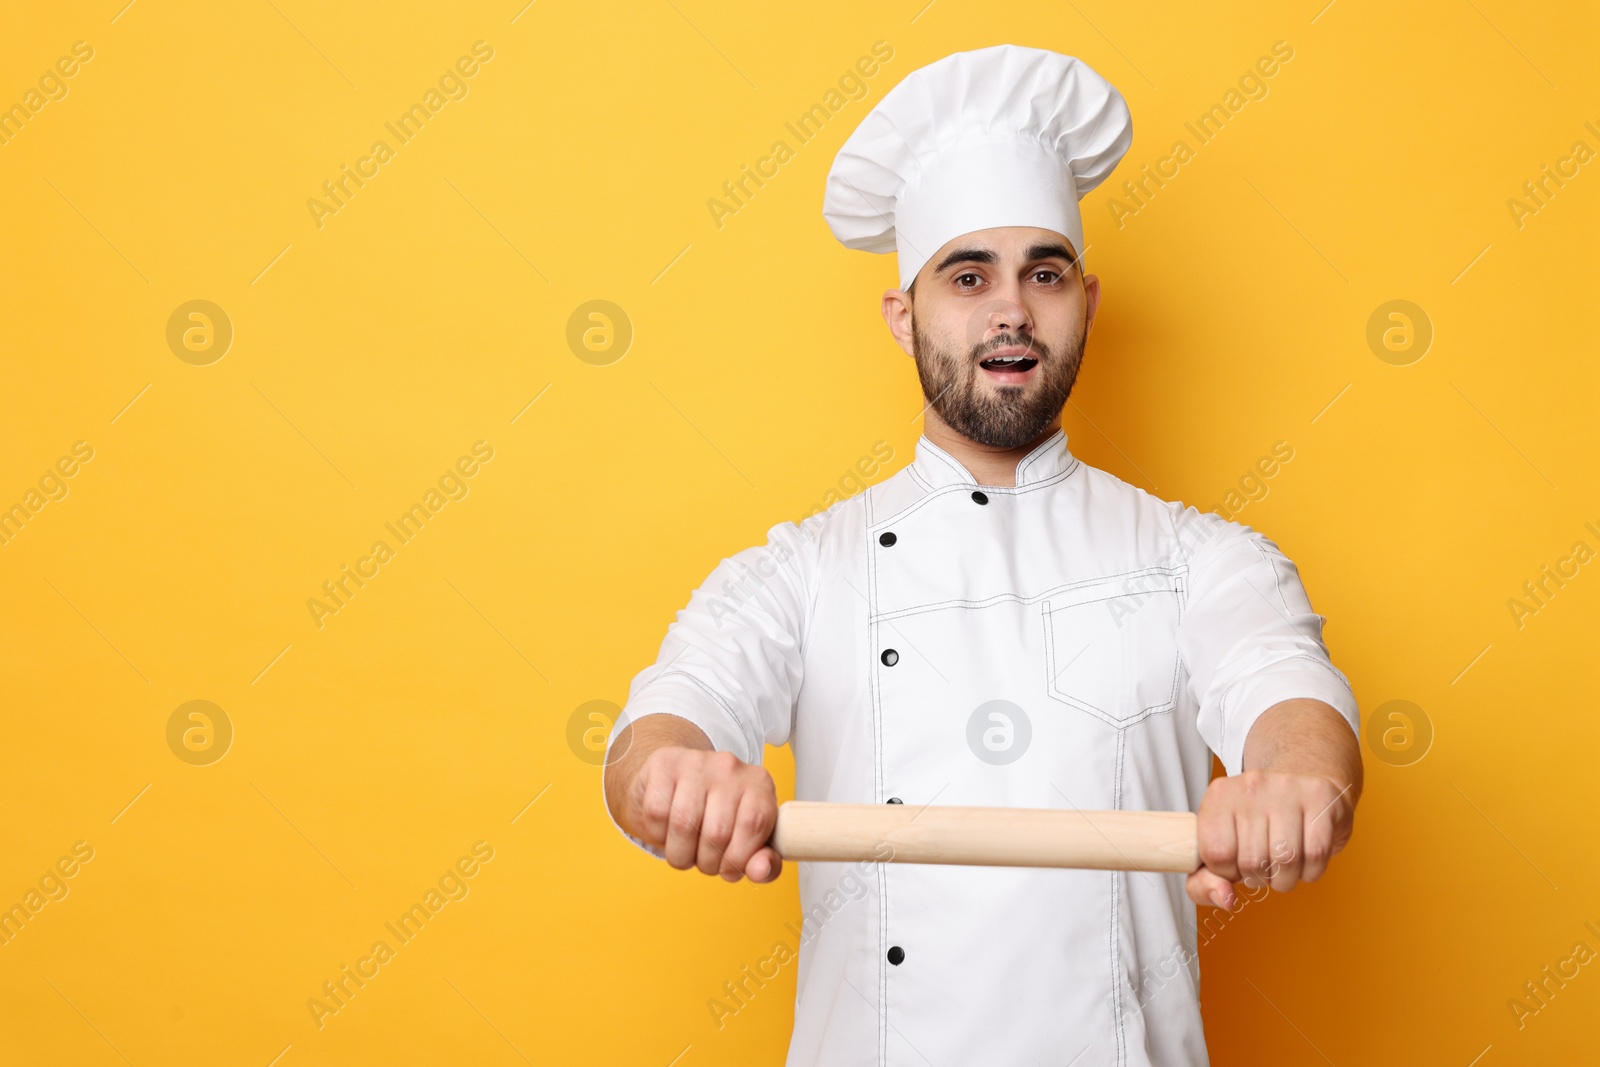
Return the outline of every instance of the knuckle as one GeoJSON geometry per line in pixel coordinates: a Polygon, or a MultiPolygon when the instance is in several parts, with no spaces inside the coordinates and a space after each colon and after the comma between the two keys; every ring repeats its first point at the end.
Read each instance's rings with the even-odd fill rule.
{"type": "Polygon", "coordinates": [[[670,805],[668,800],[660,794],[653,791],[646,796],[642,806],[645,816],[653,823],[660,824],[666,822],[670,815],[670,805]]]}
{"type": "Polygon", "coordinates": [[[746,805],[741,807],[737,822],[739,830],[752,836],[764,833],[770,828],[768,815],[765,809],[752,805],[746,805]]]}

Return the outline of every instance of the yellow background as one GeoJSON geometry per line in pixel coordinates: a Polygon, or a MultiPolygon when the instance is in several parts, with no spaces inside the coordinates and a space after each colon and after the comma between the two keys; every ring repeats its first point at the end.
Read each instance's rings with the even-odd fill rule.
{"type": "Polygon", "coordinates": [[[4,710],[0,907],[19,901],[78,840],[95,854],[0,952],[0,1061],[94,1064],[772,1063],[782,1058],[792,1011],[793,965],[719,1031],[705,1005],[798,914],[793,877],[765,889],[670,872],[616,835],[599,804],[598,770],[568,746],[568,720],[585,701],[621,701],[674,613],[715,562],[821,502],[881,438],[907,463],[920,427],[916,379],[876,312],[895,265],[834,243],[818,212],[831,155],[867,110],[909,71],[954,51],[1012,41],[1081,55],[1129,99],[1136,137],[1122,169],[1083,202],[1090,262],[1106,293],[1066,426],[1076,454],[1164,497],[1211,508],[1281,439],[1296,453],[1240,515],[1295,558],[1364,710],[1409,699],[1432,721],[1433,748],[1409,767],[1373,759],[1353,845],[1319,885],[1249,905],[1203,953],[1206,1029],[1217,1064],[1556,1064],[1592,1058],[1600,965],[1589,964],[1520,1029],[1507,1002],[1600,924],[1600,869],[1593,844],[1600,565],[1589,564],[1519,629],[1506,602],[1600,523],[1593,316],[1600,164],[1590,163],[1520,228],[1506,201],[1600,125],[1596,16],[1573,5],[1470,2],[1245,5],[814,3],[773,7],[708,0],[350,5],[108,1],[8,9],[0,39],[0,105],[19,100],[80,39],[95,55],[0,151],[5,387],[0,392],[0,507],[18,502],[77,440],[95,454],[0,552],[4,710]],[[479,840],[495,859],[320,1030],[306,1005],[479,840]],[[1281,39],[1295,56],[1138,214],[1115,225],[1108,201],[1281,39]],[[306,605],[480,439],[495,457],[320,630],[306,605]],[[494,58],[321,229],[306,205],[480,39],[494,58]],[[881,39],[894,57],[720,229],[705,205],[881,39]],[[221,361],[195,367],[167,347],[168,316],[193,298],[224,308],[236,335],[221,361]],[[1367,318],[1393,298],[1423,307],[1435,336],[1421,361],[1395,367],[1367,347],[1367,318]],[[224,759],[193,767],[166,743],[173,709],[197,698],[221,706],[236,732],[224,759]],[[595,298],[623,307],[635,336],[620,361],[592,366],[567,347],[568,315],[595,298]]]}

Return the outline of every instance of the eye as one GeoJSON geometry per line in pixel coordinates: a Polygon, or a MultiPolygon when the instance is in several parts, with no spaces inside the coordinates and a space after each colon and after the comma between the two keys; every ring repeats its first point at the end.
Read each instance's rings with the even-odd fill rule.
{"type": "Polygon", "coordinates": [[[1046,280],[1041,284],[1052,284],[1061,278],[1061,275],[1056,271],[1048,269],[1042,269],[1035,272],[1033,276],[1036,281],[1042,277],[1046,280]]]}
{"type": "Polygon", "coordinates": [[[954,280],[958,287],[963,288],[969,288],[981,283],[981,277],[974,272],[969,271],[956,276],[954,280]],[[972,279],[969,284],[967,279],[972,279]]]}

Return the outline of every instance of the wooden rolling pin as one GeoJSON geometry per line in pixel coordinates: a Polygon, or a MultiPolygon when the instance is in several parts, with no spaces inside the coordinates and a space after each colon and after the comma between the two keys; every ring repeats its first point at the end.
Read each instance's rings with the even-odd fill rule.
{"type": "Polygon", "coordinates": [[[1191,872],[1199,867],[1195,814],[1188,812],[1144,811],[1099,811],[858,804],[792,801],[781,804],[771,843],[784,859],[805,861],[880,862],[1191,872]]]}

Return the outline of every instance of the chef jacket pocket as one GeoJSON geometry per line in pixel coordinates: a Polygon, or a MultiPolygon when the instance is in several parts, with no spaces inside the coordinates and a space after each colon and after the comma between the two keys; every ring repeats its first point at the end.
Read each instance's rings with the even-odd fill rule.
{"type": "Polygon", "coordinates": [[[1183,574],[1153,569],[1082,584],[1051,594],[1042,602],[1048,691],[1052,697],[1118,727],[1132,725],[1151,715],[1170,711],[1176,702],[1180,677],[1177,631],[1184,604],[1183,574]]]}

